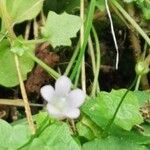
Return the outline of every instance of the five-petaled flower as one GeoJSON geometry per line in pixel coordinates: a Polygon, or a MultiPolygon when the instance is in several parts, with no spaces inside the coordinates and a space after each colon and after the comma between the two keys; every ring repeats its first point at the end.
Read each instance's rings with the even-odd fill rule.
{"type": "Polygon", "coordinates": [[[60,119],[68,118],[73,119],[78,118],[80,114],[80,112],[79,108],[83,103],[85,99],[85,93],[80,89],[75,89],[71,91],[71,85],[72,85],[71,81],[67,76],[63,75],[64,76],[59,77],[56,82],[55,85],[55,89],[50,85],[46,85],[41,88],[41,94],[44,99],[48,102],[47,105],[47,109],[49,114],[54,117],[60,119]]]}

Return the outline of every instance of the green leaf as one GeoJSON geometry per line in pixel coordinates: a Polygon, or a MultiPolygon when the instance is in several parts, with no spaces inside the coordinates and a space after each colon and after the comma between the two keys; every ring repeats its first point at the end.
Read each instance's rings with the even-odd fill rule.
{"type": "Polygon", "coordinates": [[[9,135],[8,140],[9,138],[8,143],[9,149],[16,149],[21,146],[27,142],[28,142],[31,137],[31,133],[29,129],[28,125],[18,125],[20,124],[17,125],[13,127],[12,128],[11,135],[9,135]]]}
{"type": "Polygon", "coordinates": [[[148,136],[149,138],[149,145],[150,143],[150,123],[146,123],[148,124],[143,124],[142,127],[144,130],[142,133],[144,136],[148,136]]]}
{"type": "Polygon", "coordinates": [[[9,124],[1,119],[0,120],[0,148],[3,149],[1,148],[5,149],[4,148],[6,149],[8,145],[8,139],[11,134],[12,128],[9,124]]]}
{"type": "MultiPolygon", "coordinates": [[[[82,111],[86,114],[96,123],[101,127],[105,127],[108,122],[112,118],[119,103],[122,97],[126,91],[125,89],[120,89],[122,90],[113,90],[109,93],[105,92],[100,92],[97,98],[95,99],[91,99],[84,104],[82,108],[82,111]]],[[[134,93],[130,91],[125,98],[118,112],[114,121],[114,124],[126,130],[131,130],[131,129],[134,125],[142,123],[143,121],[142,117],[139,111],[139,106],[137,98],[134,94],[134,93]]]]}
{"type": "Polygon", "coordinates": [[[30,132],[28,128],[28,126],[22,125],[20,125],[12,126],[5,121],[0,119],[0,137],[1,135],[0,140],[1,138],[0,143],[0,148],[2,149],[6,149],[13,150],[18,148],[23,144],[27,142],[30,138],[31,136],[30,132]]]}
{"type": "Polygon", "coordinates": [[[82,150],[128,150],[126,149],[131,150],[147,150],[149,149],[144,146],[140,145],[139,145],[135,143],[127,141],[124,140],[124,139],[111,136],[109,137],[108,137],[104,139],[96,139],[87,143],[84,144],[82,150]]]}
{"type": "MultiPolygon", "coordinates": [[[[121,139],[125,139],[124,140],[129,142],[133,142],[137,144],[150,144],[150,134],[149,136],[147,131],[141,132],[143,131],[139,132],[140,131],[136,130],[127,131],[120,128],[113,127],[110,132],[110,134],[117,137],[121,139]]],[[[142,126],[144,129],[145,130],[144,126],[142,126]]]]}
{"type": "Polygon", "coordinates": [[[61,150],[59,149],[66,150],[80,150],[80,149],[79,145],[75,142],[73,138],[71,137],[69,128],[68,127],[65,123],[57,123],[59,124],[54,124],[46,128],[41,134],[38,138],[34,139],[30,146],[29,145],[29,149],[48,150],[61,150]],[[39,145],[40,142],[43,145],[40,149],[39,145]]]}
{"type": "MultiPolygon", "coordinates": [[[[15,61],[14,56],[14,55],[10,50],[10,46],[8,41],[7,40],[3,40],[0,45],[0,66],[4,66],[5,67],[0,67],[0,85],[2,85],[6,87],[11,87],[15,86],[19,84],[18,75],[16,69],[15,61]]],[[[24,81],[27,77],[27,73],[31,71],[34,65],[34,61],[30,59],[26,53],[24,53],[20,58],[19,56],[19,60],[21,72],[24,81]]],[[[30,45],[29,46],[30,52],[33,53],[34,47],[30,45]]]]}
{"type": "Polygon", "coordinates": [[[24,21],[33,19],[34,18],[38,15],[42,8],[44,0],[7,0],[6,2],[7,9],[12,19],[13,23],[20,23],[24,21]]]}
{"type": "Polygon", "coordinates": [[[91,129],[87,126],[82,123],[83,122],[78,122],[76,125],[76,126],[79,136],[83,137],[89,140],[91,140],[95,138],[95,136],[91,129]]]}
{"type": "Polygon", "coordinates": [[[76,124],[76,127],[79,135],[89,140],[91,140],[97,137],[101,137],[102,133],[102,129],[98,126],[92,121],[87,117],[84,116],[81,121],[76,124]]]}
{"type": "Polygon", "coordinates": [[[59,15],[54,12],[50,11],[47,18],[45,26],[42,29],[42,33],[43,35],[46,39],[53,47],[60,46],[69,46],[71,45],[71,41],[70,38],[72,38],[76,36],[76,34],[79,30],[81,26],[81,21],[80,17],[74,15],[70,15],[66,13],[59,15]]]}

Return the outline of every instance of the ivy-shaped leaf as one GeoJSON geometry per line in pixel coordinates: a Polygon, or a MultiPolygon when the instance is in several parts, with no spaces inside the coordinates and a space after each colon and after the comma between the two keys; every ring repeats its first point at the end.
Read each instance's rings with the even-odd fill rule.
{"type": "Polygon", "coordinates": [[[47,18],[45,26],[42,29],[42,33],[45,38],[53,47],[60,46],[69,46],[71,45],[71,41],[70,38],[72,38],[76,36],[76,34],[79,30],[81,26],[81,21],[80,17],[74,15],[70,15],[64,12],[63,14],[59,15],[54,12],[50,11],[47,18]]]}
{"type": "MultiPolygon", "coordinates": [[[[105,92],[100,92],[98,97],[95,98],[97,99],[91,99],[85,103],[83,107],[82,106],[82,111],[86,114],[96,123],[101,127],[105,127],[108,122],[112,118],[119,103],[126,90],[122,89],[120,90],[113,90],[109,93],[105,92]]],[[[130,91],[125,98],[118,112],[114,121],[114,124],[126,130],[131,130],[131,129],[134,125],[142,123],[143,121],[142,117],[139,111],[139,106],[137,98],[134,94],[134,93],[130,91]]]]}
{"type": "Polygon", "coordinates": [[[18,24],[16,23],[20,23],[24,21],[33,19],[34,18],[38,15],[42,8],[44,0],[6,0],[7,4],[6,2],[7,10],[12,19],[13,23],[18,24]]]}
{"type": "MultiPolygon", "coordinates": [[[[0,77],[0,85],[2,85],[6,87],[11,87],[15,86],[19,84],[18,76],[15,63],[14,55],[10,50],[11,48],[8,41],[7,40],[3,40],[0,45],[0,77]]],[[[34,61],[25,53],[20,57],[19,56],[19,60],[21,72],[24,81],[27,77],[27,73],[31,71],[34,65],[34,61]]],[[[34,47],[34,46],[29,45],[28,49],[29,49],[31,53],[33,53],[34,47]]],[[[21,49],[24,47],[20,47],[20,51],[21,49]]]]}

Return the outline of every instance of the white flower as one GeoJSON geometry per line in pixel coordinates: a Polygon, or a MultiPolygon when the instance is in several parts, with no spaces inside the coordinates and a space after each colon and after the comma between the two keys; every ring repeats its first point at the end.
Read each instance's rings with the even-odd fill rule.
{"type": "Polygon", "coordinates": [[[50,115],[56,118],[62,119],[67,118],[69,118],[74,119],[79,117],[80,113],[79,107],[83,104],[86,95],[85,94],[82,90],[78,89],[72,90],[71,92],[71,85],[72,85],[71,81],[68,77],[64,75],[57,79],[57,80],[55,84],[55,89],[50,85],[46,85],[41,88],[41,94],[44,99],[48,102],[47,105],[47,109],[50,115]]]}

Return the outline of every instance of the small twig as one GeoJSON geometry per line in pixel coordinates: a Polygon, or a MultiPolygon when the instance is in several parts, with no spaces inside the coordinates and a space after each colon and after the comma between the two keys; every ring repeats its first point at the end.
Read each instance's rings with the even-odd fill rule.
{"type": "Polygon", "coordinates": [[[109,20],[110,20],[111,30],[114,42],[117,54],[116,55],[116,71],[118,69],[119,59],[119,53],[118,46],[115,34],[113,24],[112,18],[110,12],[108,4],[108,2],[109,1],[105,0],[106,9],[108,14],[109,20]]]}
{"type": "Polygon", "coordinates": [[[35,135],[35,128],[32,117],[31,111],[28,100],[27,95],[24,84],[22,77],[20,68],[19,63],[18,56],[15,54],[14,54],[16,66],[17,71],[18,75],[18,77],[20,85],[21,93],[24,101],[26,116],[27,114],[27,119],[33,135],[34,133],[35,135]]]}
{"type": "MultiPolygon", "coordinates": [[[[13,106],[24,107],[25,106],[23,100],[24,99],[0,99],[0,105],[9,105],[13,106]]],[[[39,104],[29,103],[30,106],[37,107],[44,107],[44,104],[39,104]]]]}

